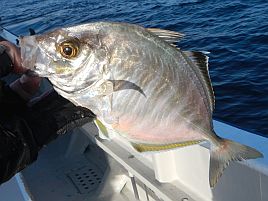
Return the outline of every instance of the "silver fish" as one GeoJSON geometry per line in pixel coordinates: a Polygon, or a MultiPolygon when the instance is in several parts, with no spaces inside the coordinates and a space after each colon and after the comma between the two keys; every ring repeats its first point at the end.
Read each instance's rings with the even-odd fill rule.
{"type": "Polygon", "coordinates": [[[41,76],[49,78],[58,93],[75,104],[91,109],[97,116],[96,124],[103,133],[107,132],[106,128],[115,131],[128,140],[137,151],[156,151],[197,144],[205,140],[211,143],[210,171],[209,177],[210,185],[213,188],[230,161],[262,157],[261,153],[252,148],[217,136],[213,129],[212,116],[215,100],[208,72],[208,57],[201,52],[189,52],[181,50],[173,44],[182,38],[183,34],[171,31],[151,28],[147,29],[140,26],[124,23],[98,22],[58,29],[42,35],[23,37],[20,42],[23,62],[24,66],[33,70],[41,76]]]}

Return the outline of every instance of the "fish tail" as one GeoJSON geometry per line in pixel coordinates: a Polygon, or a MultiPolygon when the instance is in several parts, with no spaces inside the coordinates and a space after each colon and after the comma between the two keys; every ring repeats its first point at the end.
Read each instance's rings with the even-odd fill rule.
{"type": "Polygon", "coordinates": [[[212,187],[213,188],[222,174],[224,170],[229,164],[232,161],[239,161],[249,159],[253,159],[261,157],[263,157],[262,153],[261,153],[255,149],[248,146],[237,143],[233,141],[217,137],[217,139],[216,144],[213,144],[212,149],[210,156],[210,164],[209,177],[210,187],[212,187]]]}

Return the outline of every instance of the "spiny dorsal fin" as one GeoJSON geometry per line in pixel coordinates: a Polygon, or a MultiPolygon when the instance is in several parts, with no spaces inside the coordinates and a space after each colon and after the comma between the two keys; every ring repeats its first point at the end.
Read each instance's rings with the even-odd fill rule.
{"type": "Polygon", "coordinates": [[[204,80],[205,86],[208,92],[210,107],[211,111],[213,111],[215,106],[215,99],[213,90],[209,74],[208,69],[208,61],[209,57],[202,52],[189,51],[185,51],[182,53],[185,53],[199,69],[200,70],[202,79],[204,80]]]}
{"type": "Polygon", "coordinates": [[[184,36],[184,34],[178,32],[166,30],[155,28],[148,28],[146,29],[156,35],[170,44],[174,46],[174,42],[175,43],[182,39],[184,36]]]}

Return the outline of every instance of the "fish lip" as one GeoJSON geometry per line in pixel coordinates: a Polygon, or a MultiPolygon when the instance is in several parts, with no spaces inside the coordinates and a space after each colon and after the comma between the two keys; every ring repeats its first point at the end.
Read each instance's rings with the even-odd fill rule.
{"type": "Polygon", "coordinates": [[[37,59],[38,45],[38,44],[34,36],[21,36],[19,39],[20,46],[21,50],[21,54],[22,66],[28,69],[33,70],[35,69],[35,64],[37,59]]]}
{"type": "Polygon", "coordinates": [[[33,77],[39,77],[39,74],[36,72],[30,69],[29,69],[24,73],[28,76],[33,77]]]}
{"type": "Polygon", "coordinates": [[[38,68],[37,68],[35,65],[33,69],[30,69],[31,73],[34,75],[36,75],[42,77],[48,77],[52,75],[53,73],[48,72],[44,71],[43,70],[38,68]]]}

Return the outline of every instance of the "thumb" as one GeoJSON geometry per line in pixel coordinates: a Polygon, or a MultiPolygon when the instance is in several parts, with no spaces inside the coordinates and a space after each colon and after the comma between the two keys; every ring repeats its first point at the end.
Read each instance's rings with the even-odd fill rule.
{"type": "Polygon", "coordinates": [[[10,88],[18,94],[25,100],[30,100],[33,96],[38,91],[42,78],[37,76],[30,76],[26,74],[23,74],[20,78],[16,80],[12,83],[10,84],[10,88]]]}
{"type": "Polygon", "coordinates": [[[22,61],[21,57],[20,50],[18,47],[11,43],[7,41],[1,41],[0,44],[4,45],[7,48],[6,51],[10,58],[13,64],[13,73],[20,74],[24,73],[28,70],[21,65],[22,61]]]}

